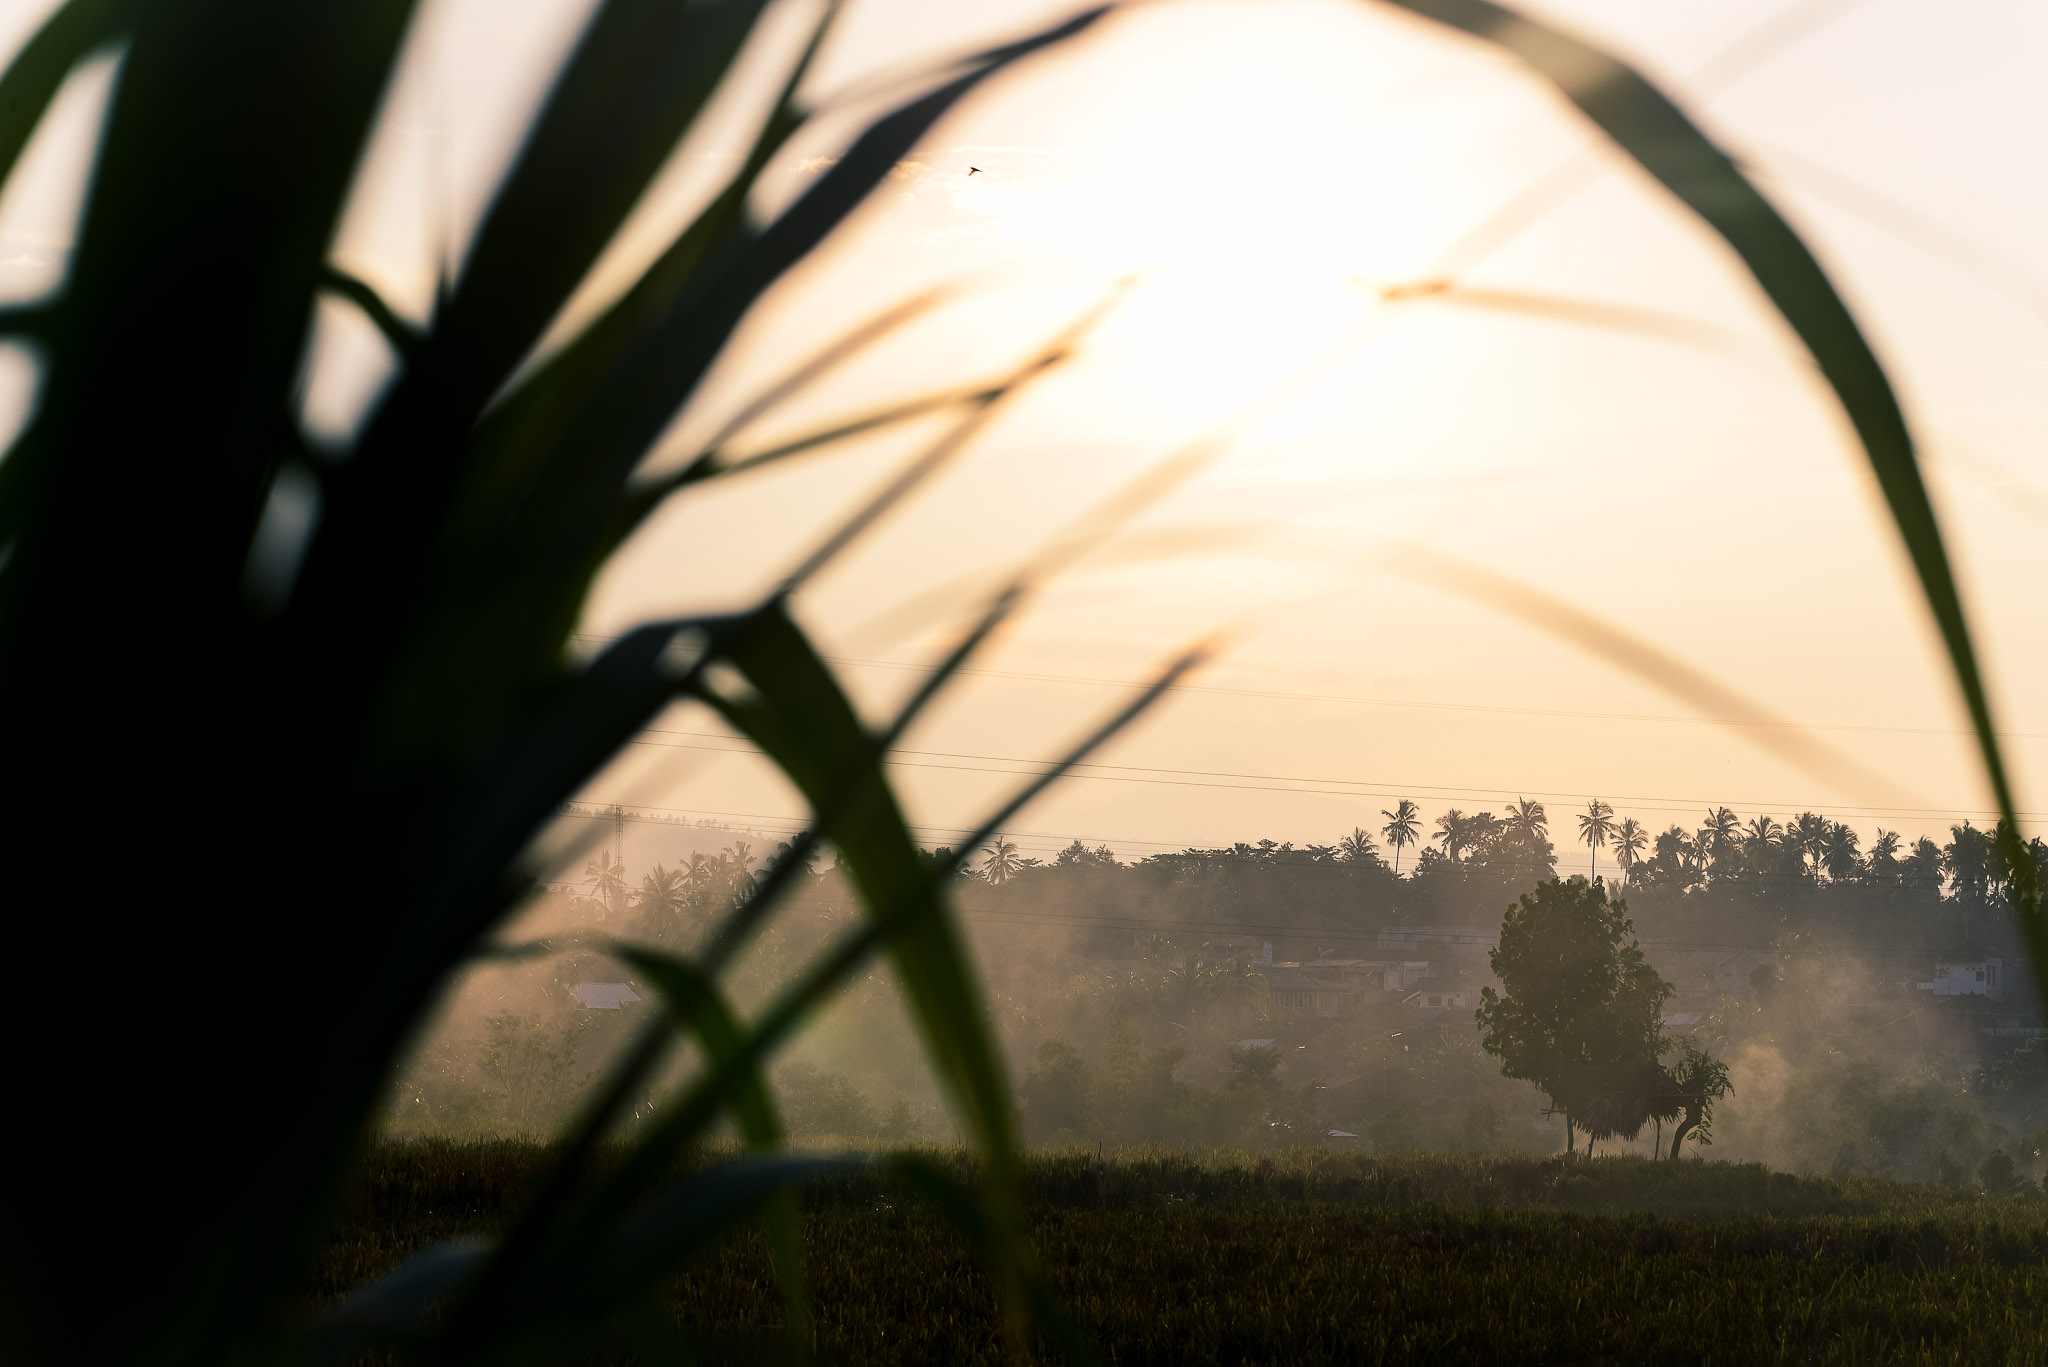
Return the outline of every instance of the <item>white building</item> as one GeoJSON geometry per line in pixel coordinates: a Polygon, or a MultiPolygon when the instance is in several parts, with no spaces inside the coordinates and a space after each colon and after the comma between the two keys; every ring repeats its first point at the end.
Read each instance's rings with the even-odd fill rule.
{"type": "Polygon", "coordinates": [[[2012,981],[2012,967],[2000,956],[1964,960],[1936,960],[1934,981],[1917,983],[1919,989],[1931,991],[1935,996],[1983,996],[1995,1000],[2003,1000],[2012,981]]]}
{"type": "Polygon", "coordinates": [[[617,1010],[642,1000],[628,983],[580,983],[571,988],[571,996],[581,1005],[588,1009],[617,1010]]]}

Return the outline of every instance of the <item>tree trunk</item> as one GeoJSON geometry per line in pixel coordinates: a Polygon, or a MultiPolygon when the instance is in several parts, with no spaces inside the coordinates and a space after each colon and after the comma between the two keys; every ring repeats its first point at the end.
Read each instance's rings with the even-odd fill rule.
{"type": "Polygon", "coordinates": [[[1680,1121],[1674,1130],[1674,1136],[1669,1156],[1674,1159],[1679,1156],[1680,1148],[1685,1137],[1699,1122],[1698,1112],[1689,1110],[1684,1119],[1680,1121]]]}
{"type": "Polygon", "coordinates": [[[1574,1151],[1574,1128],[1572,1120],[1568,1112],[1565,1116],[1565,1125],[1567,1140],[1567,1156],[1572,1155],[1574,1151]]]}

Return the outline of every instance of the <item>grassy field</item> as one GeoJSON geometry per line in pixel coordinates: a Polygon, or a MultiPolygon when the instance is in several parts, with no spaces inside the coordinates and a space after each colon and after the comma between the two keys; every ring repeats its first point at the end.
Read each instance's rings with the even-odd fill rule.
{"type": "MultiPolygon", "coordinates": [[[[1798,1178],[1751,1166],[1630,1159],[1383,1158],[1305,1151],[1289,1154],[1045,1153],[1028,1164],[1032,1236],[1046,1274],[1107,1363],[2043,1363],[2048,1351],[2048,1200],[1871,1181],[1798,1178]]],[[[817,1348],[824,1362],[968,1363],[1001,1359],[1000,1333],[974,1262],[944,1222],[886,1180],[860,1177],[813,1190],[805,1205],[817,1348]]],[[[492,1227],[513,1205],[543,1158],[531,1145],[407,1145],[379,1150],[314,1288],[324,1300],[426,1241],[492,1227]]],[[[772,1360],[781,1316],[763,1240],[745,1236],[675,1278],[670,1301],[708,1360],[772,1360]]]]}

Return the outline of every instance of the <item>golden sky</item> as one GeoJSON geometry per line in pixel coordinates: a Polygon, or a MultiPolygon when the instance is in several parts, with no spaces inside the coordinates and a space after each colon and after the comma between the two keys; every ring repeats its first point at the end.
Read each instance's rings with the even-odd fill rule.
{"type": "MultiPolygon", "coordinates": [[[[671,436],[678,451],[769,378],[852,323],[934,282],[968,280],[964,293],[763,427],[759,439],[886,399],[1001,373],[1130,281],[1066,366],[1030,389],[955,464],[805,594],[801,610],[879,717],[994,582],[1105,498],[1193,442],[1212,441],[1211,458],[1061,580],[906,742],[899,777],[915,818],[943,842],[1187,642],[1224,629],[1228,652],[1099,757],[1110,766],[1061,784],[1017,823],[1028,853],[1080,838],[1135,853],[1257,837],[1329,842],[1408,795],[1434,814],[1538,796],[1562,813],[1596,795],[1657,830],[1720,804],[1782,816],[1806,807],[1917,836],[1989,805],[1922,608],[1833,403],[1732,257],[1512,61],[1360,0],[1151,4],[1003,78],[943,123],[849,227],[777,291],[671,436]],[[1740,728],[1446,582],[1450,564],[1476,566],[1593,614],[1802,728],[1740,728]],[[1538,215],[1496,216],[1546,177],[1572,187],[1538,215]],[[1824,774],[1757,743],[1766,734],[1839,756],[1824,774]],[[1442,278],[1452,293],[1385,297],[1442,278]]],[[[1888,364],[1923,444],[2029,809],[2048,809],[2048,641],[2048,175],[2048,9],[2018,0],[1953,9],[1885,0],[1702,4],[1575,0],[1531,8],[1637,60],[1744,161],[1817,249],[1888,364]]],[[[459,252],[534,95],[588,6],[576,0],[438,0],[427,8],[335,250],[420,316],[440,257],[459,252]]],[[[785,571],[834,517],[932,435],[927,426],[701,493],[657,516],[603,577],[586,616],[593,641],[650,615],[739,600],[785,571]]],[[[721,756],[708,718],[680,708],[591,787],[590,798],[706,814],[794,817],[795,800],[746,755],[721,756]]],[[[818,91],[1025,29],[1069,8],[1027,0],[856,0],[817,80],[818,91]]],[[[58,280],[101,68],[87,78],[0,203],[0,295],[20,298],[58,280]]],[[[760,91],[740,80],[711,127],[684,148],[562,329],[617,286],[715,181],[760,91]]],[[[342,432],[377,379],[379,345],[338,305],[324,317],[306,406],[309,426],[342,432]]],[[[829,119],[770,173],[762,213],[802,191],[853,127],[829,119]]],[[[790,0],[754,55],[770,71],[805,8],[790,0]]],[[[0,352],[0,385],[19,405],[29,368],[0,352]]],[[[43,6],[15,3],[0,34],[8,45],[43,6]]]]}

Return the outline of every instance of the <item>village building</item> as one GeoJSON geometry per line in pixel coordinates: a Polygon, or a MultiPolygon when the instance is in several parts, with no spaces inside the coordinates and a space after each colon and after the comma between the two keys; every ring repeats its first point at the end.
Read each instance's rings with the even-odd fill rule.
{"type": "Polygon", "coordinates": [[[1322,959],[1311,961],[1278,963],[1264,969],[1269,999],[1276,1015],[1292,1018],[1331,1018],[1354,1015],[1368,1000],[1382,1000],[1390,994],[1403,991],[1428,976],[1431,965],[1426,959],[1322,959]]]}
{"type": "Polygon", "coordinates": [[[588,1009],[617,1010],[642,1000],[628,983],[579,983],[570,988],[570,994],[579,1004],[588,1009]]]}
{"type": "Polygon", "coordinates": [[[1498,922],[1493,927],[1444,925],[1388,927],[1377,932],[1377,948],[1384,953],[1393,952],[1408,958],[1440,959],[1486,967],[1491,951],[1499,946],[1498,922]]]}
{"type": "Polygon", "coordinates": [[[1769,952],[1741,951],[1726,956],[1715,962],[1709,972],[1710,988],[1718,994],[1746,997],[1751,991],[1757,968],[1775,963],[1775,956],[1769,952]]]}
{"type": "Polygon", "coordinates": [[[1418,989],[1402,999],[1402,1005],[1414,1007],[1426,1013],[1442,1011],[1475,1011],[1480,1003],[1480,990],[1477,985],[1459,980],[1424,979],[1418,989]]]}
{"type": "Polygon", "coordinates": [[[1937,959],[1933,981],[1916,983],[1917,987],[1939,997],[1980,996],[2001,1002],[2015,984],[2014,967],[2009,960],[2001,957],[1971,957],[1955,959],[1937,959]]]}

